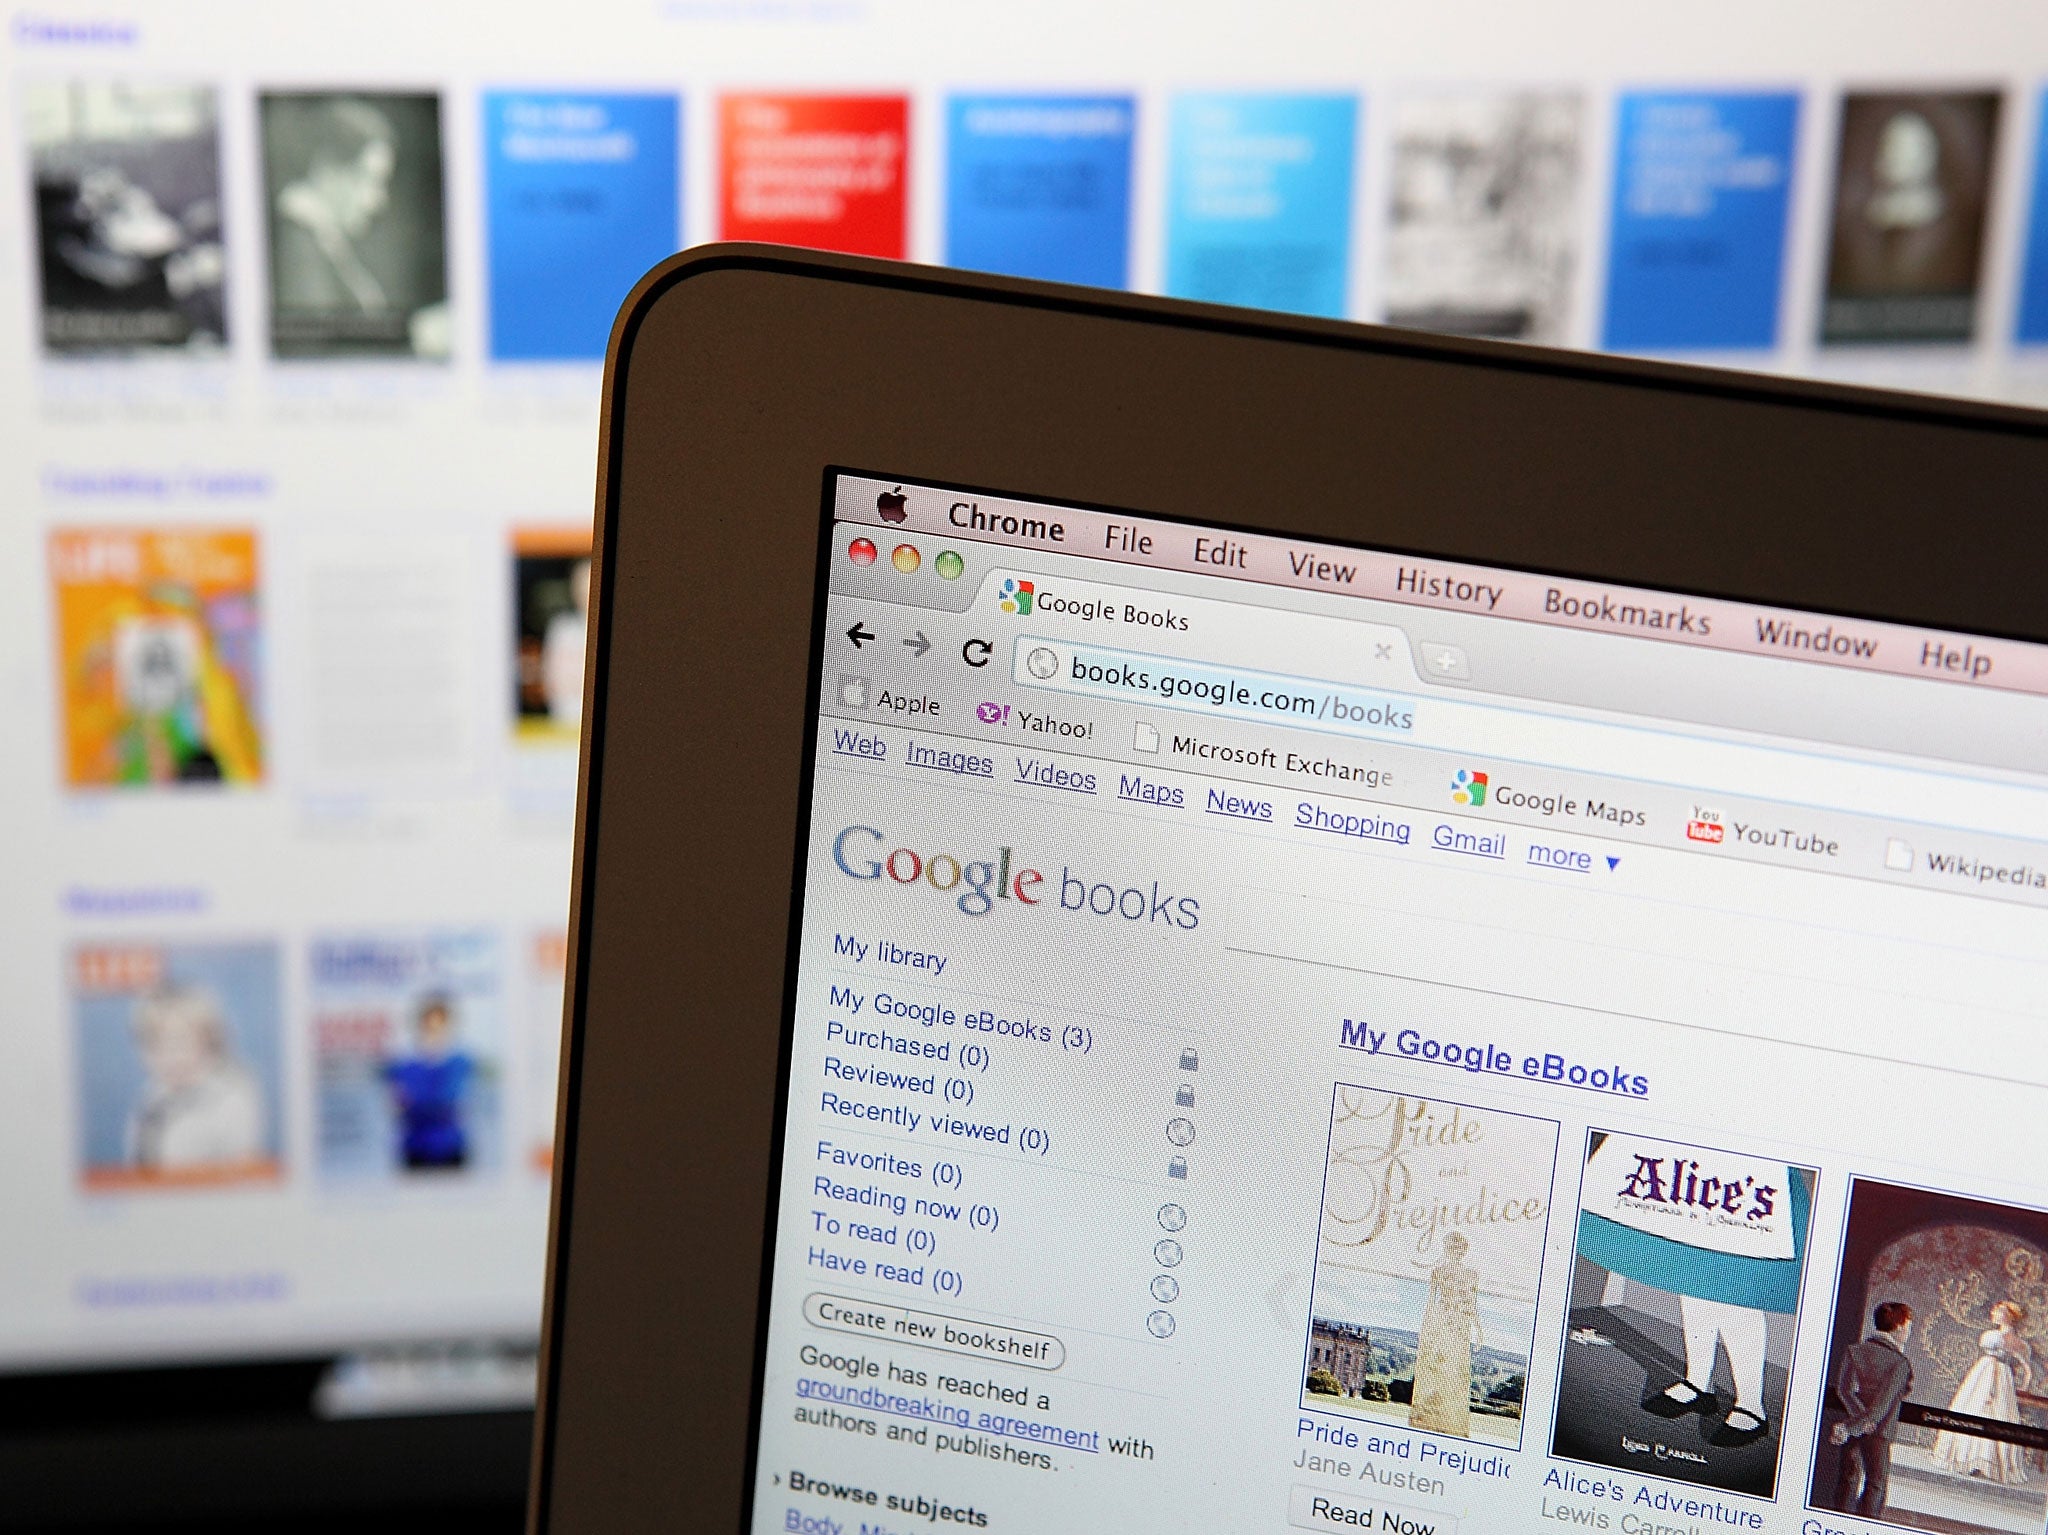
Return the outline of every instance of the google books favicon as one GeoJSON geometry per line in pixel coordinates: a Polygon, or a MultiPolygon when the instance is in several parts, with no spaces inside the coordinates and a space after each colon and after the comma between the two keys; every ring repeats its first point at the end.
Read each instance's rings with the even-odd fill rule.
{"type": "Polygon", "coordinates": [[[1006,613],[1027,615],[1032,614],[1035,596],[1035,587],[1033,582],[1005,578],[1000,591],[1000,610],[1006,613]]]}
{"type": "Polygon", "coordinates": [[[1451,797],[1454,803],[1476,807],[1484,806],[1486,802],[1489,779],[1485,772],[1459,770],[1453,780],[1451,797]]]}

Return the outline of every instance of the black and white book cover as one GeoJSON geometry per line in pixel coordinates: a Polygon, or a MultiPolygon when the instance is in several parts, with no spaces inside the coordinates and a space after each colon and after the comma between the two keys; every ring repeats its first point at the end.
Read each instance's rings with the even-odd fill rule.
{"type": "Polygon", "coordinates": [[[1579,257],[1583,104],[1576,92],[1513,92],[1496,94],[1416,95],[1396,101],[1392,129],[1392,190],[1384,270],[1384,308],[1389,323],[1437,331],[1558,344],[1569,340],[1579,257]]]}
{"type": "Polygon", "coordinates": [[[271,347],[279,358],[369,357],[443,359],[450,351],[440,100],[428,92],[265,93],[260,104],[268,240],[271,347]]]}
{"type": "Polygon", "coordinates": [[[1844,98],[1835,172],[1832,227],[1821,339],[1831,343],[1968,342],[1975,332],[2000,109],[1999,94],[1981,91],[1936,93],[1856,92],[1844,98]]]}
{"type": "Polygon", "coordinates": [[[218,350],[227,342],[217,94],[207,86],[102,81],[40,81],[23,88],[23,121],[33,187],[44,349],[52,355],[218,350]]]}

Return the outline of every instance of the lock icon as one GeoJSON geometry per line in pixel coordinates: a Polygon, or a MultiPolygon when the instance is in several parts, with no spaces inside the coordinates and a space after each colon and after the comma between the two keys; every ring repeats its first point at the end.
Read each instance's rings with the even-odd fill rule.
{"type": "Polygon", "coordinates": [[[1170,1159],[1168,1166],[1168,1177],[1175,1179],[1185,1180],[1188,1175],[1188,1164],[1185,1156],[1177,1155],[1170,1159]]]}
{"type": "Polygon", "coordinates": [[[1184,1048],[1180,1054],[1179,1069],[1186,1072],[1199,1071],[1199,1057],[1197,1051],[1192,1048],[1184,1048]]]}
{"type": "Polygon", "coordinates": [[[1194,1090],[1190,1084],[1183,1083],[1178,1088],[1175,1099],[1176,1106],[1183,1107],[1193,1107],[1195,1100],[1194,1090]]]}

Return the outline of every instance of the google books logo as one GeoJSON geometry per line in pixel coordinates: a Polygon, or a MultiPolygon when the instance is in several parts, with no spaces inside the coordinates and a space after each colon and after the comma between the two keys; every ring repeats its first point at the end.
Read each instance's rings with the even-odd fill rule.
{"type": "Polygon", "coordinates": [[[1480,807],[1486,804],[1489,780],[1488,775],[1483,772],[1459,770],[1452,781],[1452,799],[1455,804],[1480,807]]]}
{"type": "Polygon", "coordinates": [[[1006,613],[1029,615],[1033,610],[1035,595],[1035,585],[1030,581],[1021,581],[1013,579],[1005,579],[1000,592],[1000,610],[1006,613]]]}

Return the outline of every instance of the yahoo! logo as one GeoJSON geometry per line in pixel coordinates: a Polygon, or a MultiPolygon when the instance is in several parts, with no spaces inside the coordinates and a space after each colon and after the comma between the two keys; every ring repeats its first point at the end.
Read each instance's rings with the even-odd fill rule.
{"type": "MultiPolygon", "coordinates": [[[[888,838],[877,828],[857,824],[844,827],[832,841],[832,859],[841,872],[859,881],[886,881],[905,887],[921,885],[952,895],[959,911],[973,918],[988,915],[998,900],[1012,900],[1025,907],[1038,907],[1044,898],[1037,893],[1047,876],[1033,868],[1014,867],[1013,849],[1004,845],[990,858],[967,858],[948,852],[923,852],[903,845],[883,853],[888,838]]],[[[1189,930],[1199,926],[1200,902],[1192,897],[1175,897],[1154,881],[1147,887],[1090,881],[1062,865],[1057,904],[1062,910],[1189,930]]]]}

